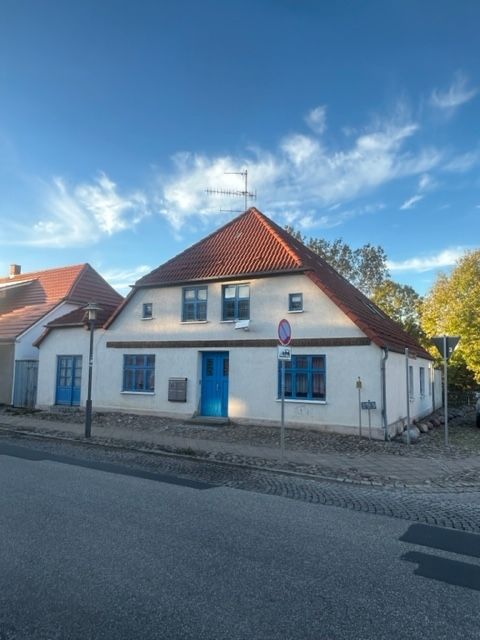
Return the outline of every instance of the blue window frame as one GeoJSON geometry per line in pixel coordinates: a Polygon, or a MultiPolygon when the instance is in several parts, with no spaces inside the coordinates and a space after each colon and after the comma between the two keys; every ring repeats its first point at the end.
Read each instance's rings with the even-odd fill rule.
{"type": "Polygon", "coordinates": [[[155,355],[124,355],[123,370],[123,391],[140,392],[153,392],[155,384],[155,355]]]}
{"type": "MultiPolygon", "coordinates": [[[[319,401],[325,401],[326,397],[326,359],[325,355],[292,355],[291,361],[285,361],[285,399],[293,399],[319,401]]],[[[281,362],[279,362],[278,369],[278,396],[281,397],[281,362]]]]}
{"type": "Polygon", "coordinates": [[[145,319],[151,319],[153,316],[153,303],[149,302],[150,303],[143,303],[142,312],[142,318],[145,319]]]}
{"type": "Polygon", "coordinates": [[[292,312],[299,311],[303,311],[303,294],[301,293],[290,293],[289,296],[289,311],[292,312]]]}
{"type": "Polygon", "coordinates": [[[222,320],[226,321],[245,320],[250,320],[250,291],[249,284],[239,284],[237,285],[224,285],[222,289],[222,320]]]}
{"type": "Polygon", "coordinates": [[[183,289],[182,298],[182,322],[197,321],[206,321],[207,317],[207,301],[208,291],[206,286],[201,287],[187,287],[183,289]]]}

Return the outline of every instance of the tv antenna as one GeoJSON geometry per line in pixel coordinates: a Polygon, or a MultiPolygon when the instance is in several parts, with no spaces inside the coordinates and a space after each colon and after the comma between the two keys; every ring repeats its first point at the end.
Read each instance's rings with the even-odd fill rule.
{"type": "MultiPolygon", "coordinates": [[[[244,171],[236,172],[225,172],[225,175],[238,175],[243,176],[244,180],[244,190],[218,189],[205,189],[206,193],[213,195],[222,195],[232,197],[244,197],[245,209],[246,211],[248,208],[248,199],[256,200],[256,191],[254,192],[248,191],[248,171],[246,168],[244,171]]],[[[221,211],[238,212],[242,212],[237,210],[227,210],[221,209],[221,211]]]]}

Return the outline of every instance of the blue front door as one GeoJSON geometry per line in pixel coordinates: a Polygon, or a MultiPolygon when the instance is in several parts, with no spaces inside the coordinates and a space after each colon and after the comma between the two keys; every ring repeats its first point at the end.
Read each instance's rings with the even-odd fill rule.
{"type": "Polygon", "coordinates": [[[57,365],[56,405],[78,406],[80,402],[81,374],[82,370],[82,356],[58,356],[57,365]]]}
{"type": "Polygon", "coordinates": [[[219,417],[228,415],[228,386],[229,364],[229,356],[228,352],[206,352],[202,354],[202,374],[201,397],[201,413],[205,416],[217,416],[219,417]]]}

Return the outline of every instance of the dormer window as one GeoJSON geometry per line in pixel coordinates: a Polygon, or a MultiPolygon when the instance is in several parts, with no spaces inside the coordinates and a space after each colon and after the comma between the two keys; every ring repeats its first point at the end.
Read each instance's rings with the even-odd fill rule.
{"type": "Polygon", "coordinates": [[[288,307],[289,312],[299,312],[303,311],[303,293],[290,293],[288,298],[289,304],[289,309],[288,307]]]}
{"type": "Polygon", "coordinates": [[[147,303],[143,303],[142,310],[142,319],[146,320],[154,318],[153,317],[153,303],[149,302],[147,303]]]}

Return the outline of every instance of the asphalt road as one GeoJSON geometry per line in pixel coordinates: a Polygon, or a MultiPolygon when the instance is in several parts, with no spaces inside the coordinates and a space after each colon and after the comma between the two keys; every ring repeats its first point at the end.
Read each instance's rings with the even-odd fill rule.
{"type": "Polygon", "coordinates": [[[45,445],[1,439],[0,450],[0,640],[174,639],[309,639],[316,640],[402,638],[468,639],[479,638],[480,572],[480,535],[330,506],[216,484],[184,473],[176,474],[113,460],[110,454],[81,448],[54,454],[45,445]]]}

